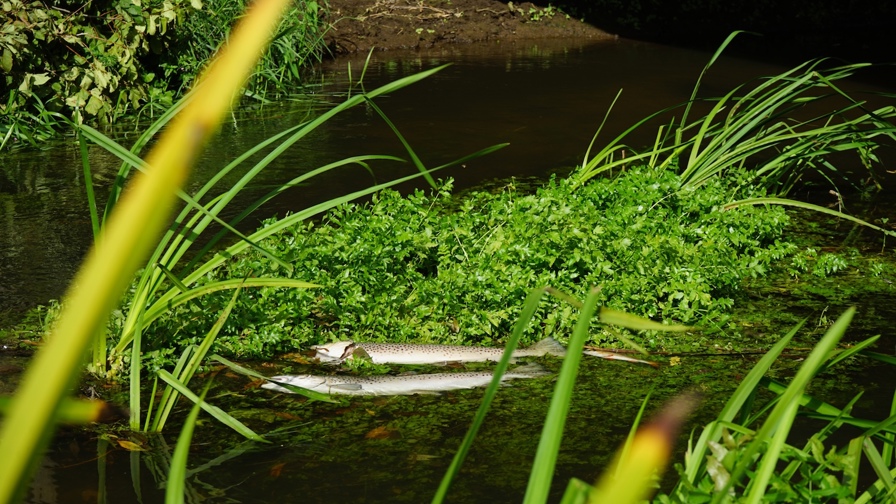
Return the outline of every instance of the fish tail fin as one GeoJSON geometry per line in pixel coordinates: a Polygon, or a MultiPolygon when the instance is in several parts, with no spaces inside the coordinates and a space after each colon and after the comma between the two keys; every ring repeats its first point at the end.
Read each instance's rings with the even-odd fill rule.
{"type": "Polygon", "coordinates": [[[528,350],[530,350],[534,353],[538,351],[537,355],[543,355],[547,354],[562,357],[566,356],[566,348],[554,338],[548,337],[531,346],[528,350]]]}

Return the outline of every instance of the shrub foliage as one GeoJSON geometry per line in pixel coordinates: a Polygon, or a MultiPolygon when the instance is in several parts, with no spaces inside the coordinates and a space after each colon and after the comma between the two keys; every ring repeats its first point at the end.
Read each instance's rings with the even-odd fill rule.
{"type": "MultiPolygon", "coordinates": [[[[33,143],[45,139],[61,128],[66,119],[97,125],[106,125],[125,115],[134,113],[148,106],[154,111],[166,109],[218,48],[208,41],[223,41],[232,24],[244,10],[247,1],[208,0],[95,0],[87,3],[67,1],[52,3],[24,0],[7,0],[0,3],[0,75],[6,95],[0,98],[0,135],[33,143]]],[[[322,24],[317,1],[298,1],[282,23],[272,49],[252,79],[248,92],[253,95],[263,94],[270,88],[280,89],[298,82],[298,69],[309,58],[319,54],[322,24]]]]}

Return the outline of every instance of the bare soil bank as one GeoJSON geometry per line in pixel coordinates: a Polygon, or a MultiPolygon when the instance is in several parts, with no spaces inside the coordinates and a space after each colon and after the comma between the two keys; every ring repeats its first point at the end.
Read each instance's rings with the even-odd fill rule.
{"type": "Polygon", "coordinates": [[[607,39],[615,36],[549,7],[540,7],[528,2],[519,4],[494,0],[378,0],[372,3],[368,0],[329,0],[332,28],[326,36],[326,43],[333,55],[370,51],[371,47],[378,50],[399,49],[427,49],[447,44],[480,42],[509,43],[520,40],[560,38],[607,39]]]}

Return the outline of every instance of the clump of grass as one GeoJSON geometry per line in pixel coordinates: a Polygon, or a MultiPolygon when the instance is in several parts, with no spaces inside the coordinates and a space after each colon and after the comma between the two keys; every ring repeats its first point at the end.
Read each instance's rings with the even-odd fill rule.
{"type": "MultiPolygon", "coordinates": [[[[841,87],[840,83],[869,64],[857,64],[829,67],[826,59],[806,62],[783,73],[738,86],[722,97],[706,100],[697,100],[701,80],[730,42],[739,32],[734,32],[719,48],[705,67],[695,86],[690,100],[684,104],[661,111],[639,121],[594,153],[589,149],[582,164],[572,177],[580,184],[627,166],[645,165],[659,169],[674,169],[680,173],[681,190],[698,186],[734,170],[747,170],[750,176],[743,179],[742,183],[766,187],[772,196],[785,196],[809,169],[833,182],[843,175],[832,159],[832,155],[853,154],[871,182],[876,180],[876,167],[881,162],[877,152],[883,142],[892,144],[896,139],[896,106],[890,105],[869,109],[866,102],[854,98],[841,87]],[[627,135],[655,117],[671,113],[683,108],[681,119],[659,128],[654,145],[648,149],[633,149],[623,143],[627,135]],[[691,120],[692,108],[700,101],[711,104],[710,112],[698,119],[691,120]]],[[[779,204],[804,207],[847,218],[845,214],[813,205],[777,198],[763,198],[733,203],[730,208],[746,204],[779,204]]],[[[881,231],[879,227],[851,217],[855,221],[881,231]]]]}

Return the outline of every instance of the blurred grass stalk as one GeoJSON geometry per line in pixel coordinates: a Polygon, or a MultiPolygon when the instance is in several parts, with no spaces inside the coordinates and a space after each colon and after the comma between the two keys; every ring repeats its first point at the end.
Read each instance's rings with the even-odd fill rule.
{"type": "Polygon", "coordinates": [[[677,435],[682,425],[698,403],[698,395],[694,393],[684,393],[670,400],[656,418],[630,436],[623,448],[617,452],[616,458],[610,469],[605,471],[589,496],[589,503],[635,504],[649,498],[656,488],[656,480],[663,472],[668,464],[677,435]]]}
{"type": "Polygon", "coordinates": [[[93,337],[100,331],[137,268],[152,249],[169,218],[176,194],[188,176],[191,166],[201,149],[215,131],[261,55],[285,8],[291,3],[287,0],[258,0],[234,30],[230,41],[200,79],[192,100],[172,123],[148,157],[149,170],[137,177],[113,213],[103,234],[92,249],[65,297],[64,309],[46,345],[35,356],[24,376],[0,432],[0,451],[4,458],[4,470],[0,472],[0,502],[16,502],[23,498],[33,470],[40,458],[52,432],[59,407],[73,386],[84,363],[84,357],[93,337]]]}

